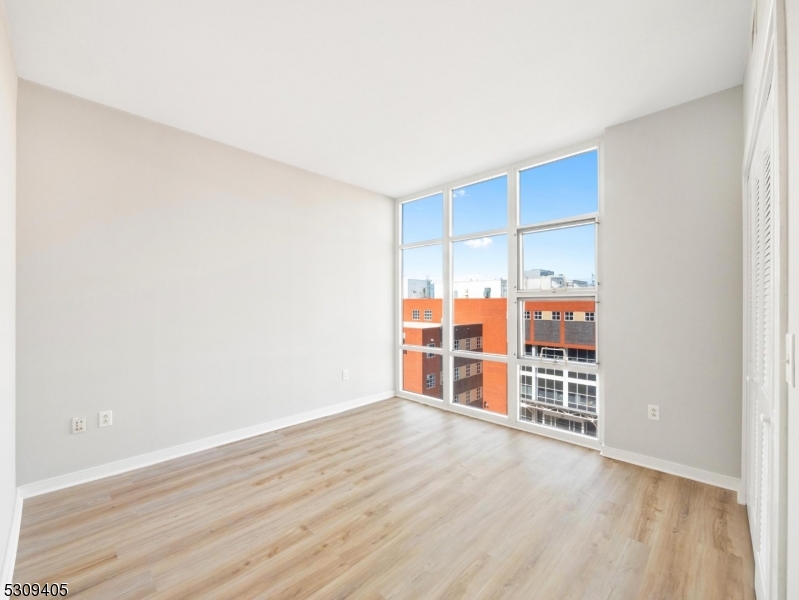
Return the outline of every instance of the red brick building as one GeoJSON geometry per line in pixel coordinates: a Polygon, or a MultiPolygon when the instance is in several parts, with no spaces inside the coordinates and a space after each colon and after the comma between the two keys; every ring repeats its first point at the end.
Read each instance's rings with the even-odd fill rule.
{"type": "Polygon", "coordinates": [[[525,344],[525,355],[546,358],[567,358],[580,362],[595,362],[596,338],[595,300],[524,300],[523,309],[523,328],[525,344]]]}
{"type": "MultiPolygon", "coordinates": [[[[454,299],[454,349],[476,352],[507,354],[507,300],[503,298],[454,299]]],[[[503,363],[476,358],[456,357],[453,366],[454,402],[507,415],[507,365],[503,363]]],[[[404,344],[441,346],[441,329],[442,299],[407,299],[403,301],[404,344]]],[[[403,351],[403,389],[439,399],[443,397],[443,365],[441,356],[422,352],[403,351]],[[436,369],[435,386],[431,385],[436,369]]]]}
{"type": "MultiPolygon", "coordinates": [[[[582,299],[568,300],[535,299],[523,301],[522,319],[523,355],[553,360],[553,369],[522,365],[520,375],[521,419],[596,436],[596,374],[565,370],[562,362],[591,364],[596,362],[596,324],[595,301],[582,299]]],[[[507,298],[459,298],[454,300],[454,350],[507,355],[507,298]]],[[[454,402],[507,415],[507,365],[501,362],[469,357],[455,357],[453,379],[454,402]]],[[[441,347],[442,300],[425,298],[403,300],[404,343],[411,345],[441,347]]],[[[403,351],[403,389],[438,399],[443,398],[443,363],[441,355],[425,352],[403,351]]]]}

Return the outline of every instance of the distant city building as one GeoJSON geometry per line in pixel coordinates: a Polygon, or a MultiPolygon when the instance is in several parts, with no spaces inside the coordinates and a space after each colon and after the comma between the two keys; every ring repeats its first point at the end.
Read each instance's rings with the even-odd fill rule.
{"type": "Polygon", "coordinates": [[[553,271],[542,269],[532,269],[524,271],[524,279],[523,283],[524,289],[533,290],[537,290],[560,289],[566,287],[584,288],[593,286],[593,282],[589,283],[588,281],[575,279],[569,279],[562,275],[555,275],[553,271]]]}
{"type": "Polygon", "coordinates": [[[493,279],[491,280],[481,280],[458,282],[453,283],[453,298],[507,298],[507,279],[493,279]]]}
{"type": "Polygon", "coordinates": [[[524,274],[525,278],[539,278],[547,276],[551,276],[555,274],[554,271],[543,269],[531,269],[525,271],[524,274]]]}
{"type": "Polygon", "coordinates": [[[434,298],[435,284],[429,279],[416,279],[406,278],[404,281],[404,298],[434,298]]]}

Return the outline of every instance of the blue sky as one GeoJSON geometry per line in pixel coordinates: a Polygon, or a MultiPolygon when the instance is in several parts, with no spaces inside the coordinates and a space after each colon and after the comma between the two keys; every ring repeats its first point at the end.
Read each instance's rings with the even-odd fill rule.
{"type": "Polygon", "coordinates": [[[507,176],[503,176],[454,189],[452,193],[453,227],[453,235],[460,235],[483,231],[506,228],[508,204],[507,193],[507,176]]]}
{"type": "Polygon", "coordinates": [[[430,279],[436,283],[442,282],[443,264],[442,244],[431,245],[418,248],[403,250],[403,278],[420,279],[430,279]]]}
{"type": "Polygon", "coordinates": [[[440,193],[411,202],[402,205],[402,222],[403,226],[402,243],[413,243],[443,237],[443,194],[440,193]]]}
{"type": "MultiPolygon", "coordinates": [[[[594,212],[598,211],[598,166],[597,151],[593,150],[522,171],[519,176],[520,224],[525,225],[594,212]]],[[[590,281],[595,274],[595,225],[577,227],[527,234],[523,236],[523,269],[547,269],[571,279],[590,281]]]]}
{"type": "Polygon", "coordinates": [[[563,275],[570,279],[577,279],[590,282],[595,272],[595,225],[591,224],[574,227],[524,234],[522,242],[523,270],[538,269],[546,269],[554,271],[555,275],[563,275]]]}
{"type": "Polygon", "coordinates": [[[500,235],[453,243],[453,281],[457,282],[474,280],[507,279],[507,259],[508,255],[507,242],[507,235],[500,235]]]}
{"type": "MultiPolygon", "coordinates": [[[[520,172],[520,223],[524,225],[595,212],[598,205],[598,175],[597,152],[594,150],[520,172]]],[[[524,235],[523,240],[523,269],[548,269],[572,279],[590,280],[595,273],[595,226],[590,225],[524,235]]],[[[462,235],[507,227],[507,176],[502,176],[453,190],[453,235],[462,235]]],[[[478,236],[473,240],[454,243],[453,256],[455,281],[507,278],[507,235],[490,237],[478,236]]],[[[437,194],[403,205],[403,244],[443,237],[443,195],[437,194]]],[[[439,245],[404,251],[403,260],[403,277],[418,278],[429,277],[438,283],[442,277],[442,251],[439,245]]]]}
{"type": "Polygon", "coordinates": [[[525,225],[588,213],[596,212],[598,205],[598,175],[597,150],[587,152],[529,169],[520,172],[520,224],[525,225]]]}

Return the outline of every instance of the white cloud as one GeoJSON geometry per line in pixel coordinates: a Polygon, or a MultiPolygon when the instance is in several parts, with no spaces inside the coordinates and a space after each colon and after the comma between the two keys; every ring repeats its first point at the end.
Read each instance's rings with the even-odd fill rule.
{"type": "Polygon", "coordinates": [[[457,189],[453,191],[453,197],[459,197],[464,196],[466,192],[464,188],[460,188],[462,189],[457,189]]]}
{"type": "Polygon", "coordinates": [[[469,240],[465,242],[466,246],[473,249],[486,248],[492,245],[493,241],[491,238],[487,237],[482,238],[469,240]]]}

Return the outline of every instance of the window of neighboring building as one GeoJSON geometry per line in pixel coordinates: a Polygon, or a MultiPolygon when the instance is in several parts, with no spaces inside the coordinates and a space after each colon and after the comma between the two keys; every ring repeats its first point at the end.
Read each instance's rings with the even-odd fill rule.
{"type": "Polygon", "coordinates": [[[569,407],[575,409],[596,413],[596,386],[586,384],[569,382],[568,387],[569,395],[569,407]]]}
{"type": "Polygon", "coordinates": [[[585,320],[593,322],[595,319],[595,313],[593,312],[586,312],[585,315],[585,320]]]}
{"type": "Polygon", "coordinates": [[[471,375],[471,365],[469,364],[465,366],[465,377],[470,377],[471,375]]]}
{"type": "Polygon", "coordinates": [[[435,374],[428,374],[426,379],[427,387],[428,389],[433,388],[436,386],[436,379],[435,374]]]}
{"type": "Polygon", "coordinates": [[[532,367],[521,367],[520,382],[520,396],[522,399],[531,400],[533,399],[533,375],[529,373],[532,371],[532,367]]]}
{"type": "Polygon", "coordinates": [[[543,316],[542,315],[542,311],[534,311],[534,320],[542,320],[543,316]]]}
{"type": "Polygon", "coordinates": [[[525,310],[524,313],[524,319],[526,320],[530,320],[531,318],[531,311],[527,310],[525,310]]]}
{"type": "Polygon", "coordinates": [[[454,340],[454,350],[459,350],[460,348],[460,340],[456,340],[458,339],[454,340]]]}
{"type": "Polygon", "coordinates": [[[415,320],[419,320],[420,318],[420,311],[416,309],[415,308],[412,312],[412,319],[415,320]]]}
{"type": "Polygon", "coordinates": [[[537,386],[537,400],[548,404],[563,405],[563,381],[560,379],[556,380],[552,379],[544,378],[539,375],[537,386]]]}
{"type": "MultiPolygon", "coordinates": [[[[436,356],[436,354],[434,353],[429,353],[428,351],[427,356],[427,358],[431,358],[436,356]]],[[[433,342],[427,344],[428,347],[435,347],[435,343],[431,343],[433,342]]]]}
{"type": "Polygon", "coordinates": [[[425,310],[424,315],[424,319],[427,321],[432,321],[432,317],[433,313],[432,310],[425,310]]]}
{"type": "Polygon", "coordinates": [[[553,311],[552,314],[552,320],[556,321],[560,321],[560,311],[553,311]]]}
{"type": "Polygon", "coordinates": [[[467,350],[471,350],[471,338],[466,338],[465,341],[465,349],[467,350]]]}
{"type": "Polygon", "coordinates": [[[591,381],[596,381],[596,374],[586,373],[572,371],[568,374],[570,378],[591,381]]]}
{"type": "Polygon", "coordinates": [[[566,311],[565,313],[564,320],[567,321],[573,321],[574,319],[574,313],[571,311],[566,311]]]}
{"type": "Polygon", "coordinates": [[[454,380],[456,381],[460,379],[460,367],[456,367],[454,370],[454,380]]]}
{"type": "Polygon", "coordinates": [[[482,362],[477,362],[476,365],[476,374],[481,374],[482,372],[482,362]]]}
{"type": "Polygon", "coordinates": [[[596,350],[591,350],[569,348],[568,351],[568,360],[583,363],[596,363],[596,350]]]}
{"type": "Polygon", "coordinates": [[[476,390],[476,398],[477,400],[481,400],[482,398],[482,387],[478,387],[476,390]]]}
{"type": "Polygon", "coordinates": [[[481,349],[482,347],[482,336],[478,336],[476,339],[476,347],[477,349],[481,349]]]}

